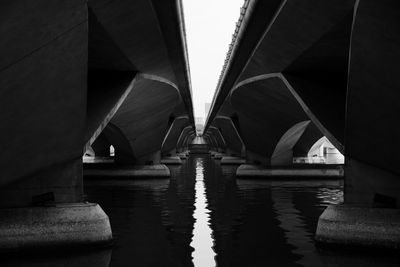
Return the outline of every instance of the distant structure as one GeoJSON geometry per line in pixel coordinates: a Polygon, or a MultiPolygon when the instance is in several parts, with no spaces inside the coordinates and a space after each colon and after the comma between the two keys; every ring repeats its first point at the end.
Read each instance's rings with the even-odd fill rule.
{"type": "Polygon", "coordinates": [[[195,117],[195,120],[196,132],[198,135],[202,133],[204,126],[204,121],[203,117],[195,117]]]}
{"type": "Polygon", "coordinates": [[[208,115],[209,111],[211,107],[211,103],[205,103],[205,117],[204,118],[206,119],[208,115]]]}
{"type": "Polygon", "coordinates": [[[312,146],[307,155],[307,157],[293,157],[293,163],[306,163],[317,164],[315,163],[324,164],[344,164],[344,157],[336,147],[335,147],[325,136],[321,138],[312,146]]]}

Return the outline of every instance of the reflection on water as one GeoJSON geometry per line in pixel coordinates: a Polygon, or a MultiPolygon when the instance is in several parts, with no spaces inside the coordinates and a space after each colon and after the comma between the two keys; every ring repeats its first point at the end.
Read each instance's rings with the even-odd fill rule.
{"type": "Polygon", "coordinates": [[[155,180],[123,180],[113,179],[85,180],[85,190],[90,201],[99,203],[110,217],[115,243],[111,250],[82,253],[76,255],[68,253],[59,256],[46,253],[33,257],[0,258],[0,266],[119,266],[225,266],[370,266],[400,266],[400,259],[395,256],[325,250],[316,248],[313,237],[319,216],[327,205],[339,203],[343,200],[342,184],[336,181],[296,180],[275,181],[249,180],[235,179],[235,166],[222,166],[208,156],[192,156],[180,166],[170,166],[171,179],[155,180]]]}
{"type": "Polygon", "coordinates": [[[215,261],[214,259],[215,253],[213,250],[213,246],[212,231],[209,225],[209,217],[208,215],[209,211],[207,207],[207,201],[205,191],[203,167],[203,158],[196,158],[196,174],[195,195],[196,195],[195,202],[195,207],[194,216],[195,220],[193,235],[193,240],[191,246],[195,249],[192,255],[194,264],[197,267],[207,266],[211,267],[215,266],[215,261]]]}
{"type": "Polygon", "coordinates": [[[343,202],[343,192],[341,189],[333,188],[335,189],[329,188],[319,188],[316,198],[320,199],[320,204],[325,207],[332,204],[338,204],[343,202]]]}
{"type": "Polygon", "coordinates": [[[283,229],[286,242],[294,247],[292,250],[293,253],[302,256],[296,263],[305,264],[315,266],[321,266],[322,264],[318,254],[315,251],[315,246],[313,242],[313,233],[308,231],[305,223],[299,210],[297,210],[293,202],[293,193],[283,188],[273,188],[271,193],[273,201],[273,206],[277,215],[276,217],[279,221],[279,227],[283,229]]]}

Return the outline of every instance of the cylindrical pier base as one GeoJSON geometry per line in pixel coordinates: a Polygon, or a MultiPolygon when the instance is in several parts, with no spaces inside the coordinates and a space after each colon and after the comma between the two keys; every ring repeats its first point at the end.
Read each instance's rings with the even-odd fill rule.
{"type": "Polygon", "coordinates": [[[324,244],[357,247],[386,248],[395,249],[400,249],[400,209],[359,207],[343,204],[345,205],[332,205],[328,206],[319,218],[315,239],[319,242],[324,244]]]}
{"type": "Polygon", "coordinates": [[[112,234],[108,216],[104,212],[98,204],[92,203],[69,203],[67,204],[58,204],[54,206],[12,208],[0,209],[0,251],[12,251],[47,248],[64,247],[99,245],[106,245],[112,241],[112,234]]]}

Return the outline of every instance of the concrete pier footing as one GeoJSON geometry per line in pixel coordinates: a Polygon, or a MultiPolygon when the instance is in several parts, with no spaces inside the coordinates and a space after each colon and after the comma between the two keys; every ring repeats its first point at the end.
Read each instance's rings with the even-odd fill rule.
{"type": "Polygon", "coordinates": [[[400,209],[363,207],[348,205],[343,205],[334,205],[328,206],[319,218],[315,239],[319,242],[325,244],[356,247],[387,248],[394,249],[400,249],[400,209]]]}
{"type": "Polygon", "coordinates": [[[158,164],[156,165],[150,165],[134,166],[129,168],[123,167],[125,168],[96,168],[84,169],[83,172],[84,177],[99,178],[103,177],[122,178],[170,178],[170,170],[166,165],[162,164],[158,164]]]}
{"type": "Polygon", "coordinates": [[[215,153],[213,156],[213,158],[219,160],[226,156],[225,154],[221,153],[215,153]]]}
{"type": "Polygon", "coordinates": [[[69,246],[106,245],[112,242],[112,234],[108,216],[104,212],[98,204],[92,203],[69,203],[67,204],[58,204],[54,206],[29,207],[0,209],[0,251],[18,251],[28,249],[50,248],[69,246]]]}
{"type": "Polygon", "coordinates": [[[209,148],[207,144],[191,144],[189,148],[190,152],[190,154],[208,154],[209,152],[209,148]]]}
{"type": "Polygon", "coordinates": [[[287,168],[268,168],[256,165],[244,164],[239,166],[236,172],[236,176],[243,178],[247,177],[268,178],[286,177],[287,178],[294,177],[317,178],[335,178],[342,179],[344,176],[344,171],[342,166],[338,166],[322,168],[297,168],[293,167],[287,168]]]}
{"type": "Polygon", "coordinates": [[[220,152],[213,151],[208,152],[210,153],[211,157],[213,157],[218,153],[220,152]]]}
{"type": "Polygon", "coordinates": [[[171,156],[169,157],[165,157],[161,159],[161,164],[171,164],[178,165],[182,164],[181,158],[178,156],[171,156]]]}
{"type": "Polygon", "coordinates": [[[245,164],[246,162],[246,160],[242,158],[238,157],[224,156],[221,159],[221,164],[224,165],[236,165],[245,164]]]}

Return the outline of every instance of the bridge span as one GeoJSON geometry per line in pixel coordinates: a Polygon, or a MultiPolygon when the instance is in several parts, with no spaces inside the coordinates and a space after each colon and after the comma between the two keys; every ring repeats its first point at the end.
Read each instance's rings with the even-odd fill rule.
{"type": "Polygon", "coordinates": [[[373,244],[389,247],[398,247],[400,240],[399,216],[395,215],[400,204],[400,178],[399,157],[396,152],[400,147],[400,131],[395,118],[400,111],[395,99],[399,98],[398,90],[399,85],[397,63],[400,59],[400,53],[397,48],[400,38],[398,8],[396,1],[377,2],[368,0],[306,1],[251,1],[245,1],[219,80],[203,134],[219,152],[223,151],[230,156],[239,157],[236,162],[245,161],[247,165],[238,168],[237,175],[247,173],[265,176],[276,170],[296,168],[295,157],[305,157],[317,140],[326,137],[335,148],[345,156],[344,174],[345,178],[345,201],[343,205],[329,207],[320,217],[316,237],[319,241],[334,244],[369,245],[373,244]]]}
{"type": "Polygon", "coordinates": [[[400,148],[400,128],[397,117],[400,113],[398,67],[400,60],[400,19],[397,1],[349,0],[246,0],[225,61],[203,132],[198,135],[195,125],[183,10],[181,0],[146,0],[124,1],[89,0],[3,0],[0,9],[0,95],[1,148],[0,161],[0,251],[49,248],[65,246],[109,245],[113,239],[109,219],[99,204],[87,202],[83,189],[83,176],[167,178],[172,174],[167,164],[181,164],[191,153],[208,154],[223,165],[237,165],[236,178],[300,178],[317,176],[345,178],[344,204],[328,207],[319,219],[315,240],[325,244],[400,248],[400,157],[397,152],[400,148]],[[321,143],[325,143],[324,154],[344,155],[346,164],[326,165],[316,164],[321,143]]]}
{"type": "MultiPolygon", "coordinates": [[[[82,156],[89,150],[97,156],[110,156],[110,145],[114,148],[116,164],[130,166],[159,165],[162,155],[176,153],[176,148],[183,148],[195,134],[190,80],[182,6],[181,1],[158,1],[144,0],[132,1],[74,0],[37,1],[19,0],[2,2],[0,11],[1,57],[0,67],[2,150],[0,157],[2,173],[0,180],[0,230],[1,234],[0,249],[17,249],[40,246],[74,244],[78,245],[110,243],[112,236],[108,217],[97,204],[87,204],[84,198],[82,180],[82,156]]],[[[164,171],[169,170],[165,167],[151,169],[164,171]]]]}

